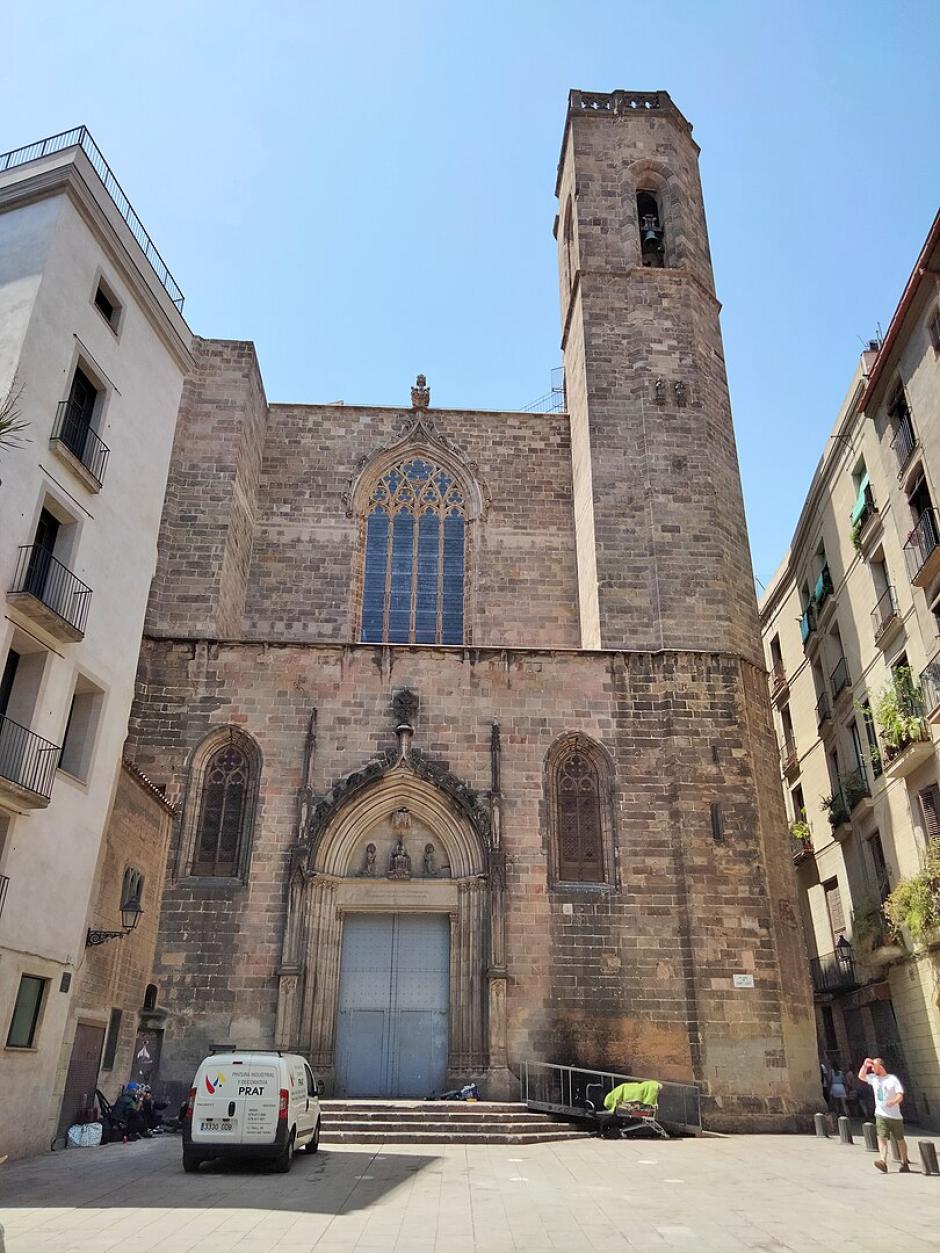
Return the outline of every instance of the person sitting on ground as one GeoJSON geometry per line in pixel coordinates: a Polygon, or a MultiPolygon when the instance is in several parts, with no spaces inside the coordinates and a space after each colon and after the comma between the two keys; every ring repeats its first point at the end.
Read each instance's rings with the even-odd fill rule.
{"type": "Polygon", "coordinates": [[[139,1086],[136,1082],[129,1082],[112,1107],[112,1122],[122,1129],[129,1140],[139,1137],[151,1138],[152,1134],[141,1111],[141,1096],[139,1086]]]}
{"type": "Polygon", "coordinates": [[[904,1096],[904,1089],[898,1077],[888,1073],[882,1058],[866,1058],[859,1072],[858,1079],[872,1087],[875,1099],[875,1122],[881,1156],[873,1164],[881,1173],[888,1173],[887,1157],[889,1139],[893,1139],[898,1149],[901,1160],[900,1173],[911,1173],[900,1106],[904,1096]]]}

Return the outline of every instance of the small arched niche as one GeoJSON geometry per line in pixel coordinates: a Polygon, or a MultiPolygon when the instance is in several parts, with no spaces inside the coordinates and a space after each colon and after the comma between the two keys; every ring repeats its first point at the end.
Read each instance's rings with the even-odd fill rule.
{"type": "Polygon", "coordinates": [[[636,194],[637,220],[639,233],[641,265],[645,268],[663,268],[665,261],[665,233],[659,199],[654,191],[646,189],[639,189],[636,194]]]}

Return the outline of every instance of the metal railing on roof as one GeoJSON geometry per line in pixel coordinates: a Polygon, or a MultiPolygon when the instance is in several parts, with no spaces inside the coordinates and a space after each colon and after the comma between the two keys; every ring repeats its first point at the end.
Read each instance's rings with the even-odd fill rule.
{"type": "Polygon", "coordinates": [[[80,126],[0,155],[0,172],[52,155],[71,147],[80,147],[88,158],[118,211],[130,230],[175,307],[182,313],[185,298],[183,294],[100,150],[85,126],[80,126]]]}

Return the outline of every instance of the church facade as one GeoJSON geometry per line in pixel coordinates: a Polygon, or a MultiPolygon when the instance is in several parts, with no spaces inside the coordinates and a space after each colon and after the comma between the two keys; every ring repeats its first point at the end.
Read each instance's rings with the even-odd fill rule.
{"type": "Polygon", "coordinates": [[[214,1045],[284,1047],[304,1053],[335,1096],[422,1096],[473,1079],[492,1098],[512,1095],[525,1059],[582,1065],[697,1084],[706,1125],[719,1130],[797,1127],[818,1095],[813,1012],[782,803],[697,161],[691,128],[665,93],[570,94],[556,187],[565,413],[437,411],[421,375],[403,407],[269,404],[251,343],[197,339],[181,403],[127,755],[177,806],[153,983],[165,1014],[159,1078],[187,1088],[196,1064],[214,1045]]]}

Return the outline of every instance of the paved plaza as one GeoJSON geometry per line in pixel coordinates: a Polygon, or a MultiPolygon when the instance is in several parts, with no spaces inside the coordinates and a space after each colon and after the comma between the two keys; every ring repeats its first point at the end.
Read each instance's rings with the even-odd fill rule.
{"type": "Polygon", "coordinates": [[[783,1253],[940,1249],[940,1178],[909,1175],[879,1176],[865,1148],[807,1137],[762,1136],[668,1141],[602,1141],[595,1139],[520,1147],[451,1145],[324,1146],[315,1157],[298,1156],[287,1177],[253,1165],[209,1166],[195,1176],[182,1173],[179,1138],[170,1136],[151,1142],[70,1151],[6,1165],[0,1172],[0,1219],[6,1227],[8,1253],[133,1250],[137,1253],[228,1253],[392,1251],[406,1253],[668,1250],[783,1253]]]}

